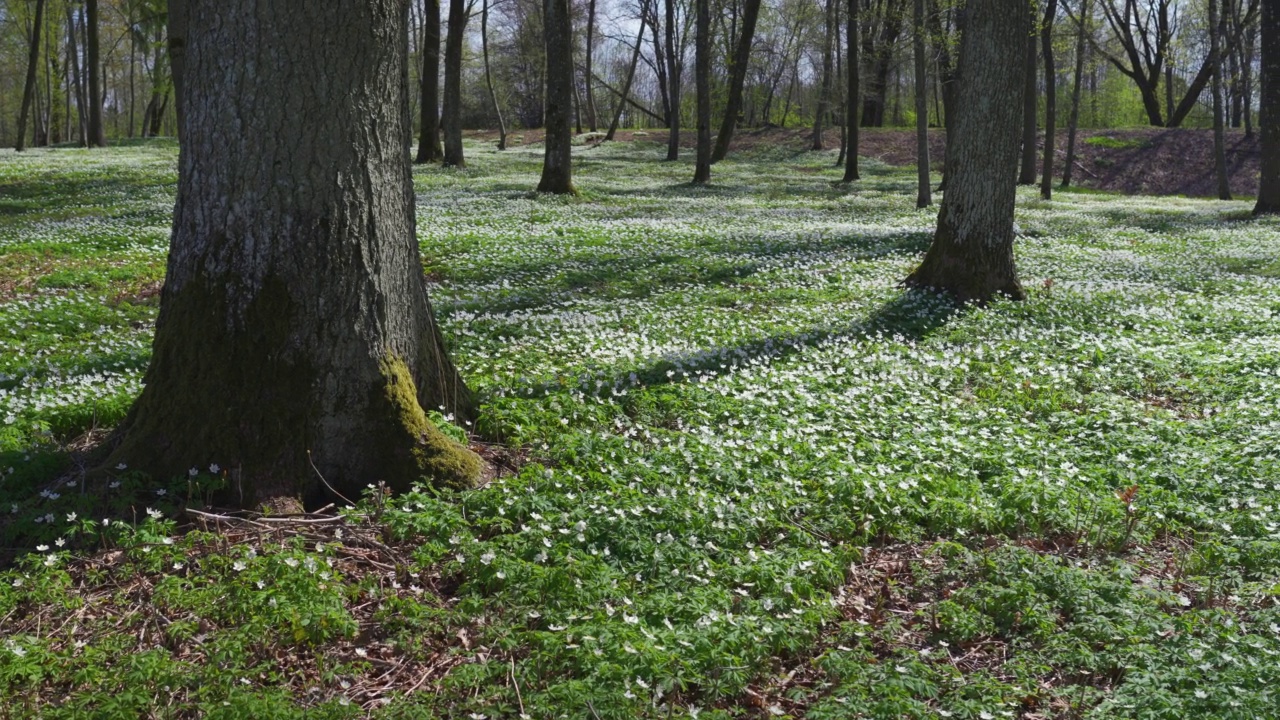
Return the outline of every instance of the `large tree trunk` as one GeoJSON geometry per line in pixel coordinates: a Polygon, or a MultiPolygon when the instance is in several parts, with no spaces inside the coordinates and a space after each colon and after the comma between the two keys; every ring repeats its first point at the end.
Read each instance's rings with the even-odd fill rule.
{"type": "Polygon", "coordinates": [[[861,106],[860,85],[861,63],[859,45],[860,32],[859,23],[859,6],[862,0],[848,0],[847,25],[846,29],[847,41],[847,82],[846,113],[848,129],[848,145],[846,157],[845,171],[842,181],[846,183],[860,180],[858,156],[859,148],[859,110],[861,106]]]}
{"type": "Polygon", "coordinates": [[[1223,98],[1222,59],[1220,44],[1223,33],[1217,0],[1210,0],[1208,5],[1211,57],[1215,60],[1212,72],[1212,102],[1215,172],[1218,188],[1218,197],[1222,200],[1232,200],[1229,184],[1229,178],[1225,152],[1225,111],[1223,98]]]}
{"type": "Polygon", "coordinates": [[[440,161],[443,157],[439,128],[439,110],[440,10],[439,0],[425,0],[424,7],[422,62],[422,69],[420,83],[420,131],[419,142],[415,163],[428,163],[440,161]]]}
{"type": "Polygon", "coordinates": [[[1261,154],[1261,167],[1258,197],[1254,210],[1255,214],[1280,214],[1280,6],[1273,2],[1264,2],[1259,32],[1261,39],[1260,114],[1259,123],[1261,154]]]}
{"type": "Polygon", "coordinates": [[[571,22],[568,0],[544,0],[544,26],[547,77],[545,122],[544,163],[537,191],[561,194],[576,194],[572,179],[571,151],[574,71],[572,53],[571,22]]]}
{"type": "Polygon", "coordinates": [[[1022,123],[1021,168],[1018,178],[1018,185],[1034,185],[1036,181],[1036,151],[1038,99],[1037,94],[1037,65],[1038,57],[1037,38],[1031,34],[1024,41],[1025,51],[1023,61],[1025,65],[1024,86],[1022,97],[1023,119],[1022,123]]]}
{"type": "Polygon", "coordinates": [[[710,38],[711,28],[709,0],[695,0],[696,7],[695,68],[695,75],[697,111],[697,140],[695,173],[692,182],[696,184],[705,184],[710,182],[712,141],[710,128],[711,118],[710,63],[711,45],[710,38]]]}
{"type": "Polygon", "coordinates": [[[103,98],[101,83],[102,68],[99,59],[99,33],[98,0],[85,0],[86,16],[86,58],[89,92],[89,146],[94,147],[105,147],[106,143],[102,112],[103,98]]]}
{"type": "Polygon", "coordinates": [[[444,135],[444,149],[443,166],[460,168],[465,167],[461,121],[461,82],[464,35],[467,18],[466,0],[450,0],[449,11],[449,26],[446,40],[445,59],[445,73],[442,123],[444,135]]]}
{"type": "Polygon", "coordinates": [[[682,67],[676,40],[676,27],[677,17],[675,7],[675,0],[665,0],[665,28],[666,54],[670,114],[667,161],[678,161],[680,146],[682,82],[681,84],[682,67]]]}
{"type": "Polygon", "coordinates": [[[471,413],[469,395],[448,357],[429,307],[417,244],[408,145],[407,3],[396,0],[316,4],[304,11],[251,0],[222,0],[189,5],[178,196],[165,286],[144,390],[121,427],[122,438],[103,468],[121,463],[163,479],[219,464],[228,478],[227,500],[247,506],[275,497],[320,497],[322,483],[345,497],[356,498],[368,483],[382,481],[401,491],[420,478],[465,487],[479,475],[479,460],[435,429],[422,410],[442,406],[464,418],[471,413]],[[227,58],[258,57],[253,72],[225,72],[227,58]]]}
{"type": "Polygon", "coordinates": [[[1056,146],[1056,69],[1053,50],[1053,28],[1057,6],[1057,0],[1046,0],[1044,17],[1041,32],[1042,51],[1044,63],[1046,102],[1044,147],[1042,170],[1041,193],[1042,198],[1048,200],[1052,198],[1052,187],[1056,146]]]}
{"type": "Polygon", "coordinates": [[[727,155],[739,116],[742,110],[745,81],[750,59],[750,54],[762,0],[746,0],[745,4],[741,34],[732,61],[725,114],[717,136],[711,159],[713,163],[724,159],[727,155]]]}
{"type": "Polygon", "coordinates": [[[491,101],[493,105],[498,125],[499,135],[498,151],[505,150],[507,146],[507,131],[503,114],[495,89],[492,76],[488,40],[488,21],[490,6],[490,0],[481,0],[482,4],[481,23],[481,40],[486,84],[491,101]]]}
{"type": "Polygon", "coordinates": [[[838,0],[826,0],[825,9],[825,29],[819,95],[812,135],[811,150],[820,151],[824,149],[824,123],[830,109],[830,98],[832,90],[833,40],[835,24],[835,8],[838,0]]]}
{"type": "Polygon", "coordinates": [[[45,4],[45,0],[37,0],[29,48],[28,62],[17,131],[17,138],[14,151],[21,152],[25,150],[25,141],[26,125],[36,91],[37,71],[39,60],[41,32],[45,4]]]}
{"type": "Polygon", "coordinates": [[[1001,294],[1017,299],[1025,297],[1016,275],[1013,253],[1016,176],[1022,120],[1026,43],[1033,27],[1031,6],[1024,0],[991,0],[969,4],[961,44],[958,74],[958,94],[966,100],[957,104],[952,146],[946,156],[948,188],[941,206],[935,238],[920,267],[905,280],[906,285],[943,291],[961,302],[985,302],[1001,294]]]}
{"type": "Polygon", "coordinates": [[[913,48],[915,81],[915,103],[917,138],[917,171],[918,179],[917,208],[922,209],[932,205],[930,176],[930,160],[928,126],[926,51],[924,0],[914,0],[913,24],[914,34],[913,48]]]}
{"type": "Polygon", "coordinates": [[[1075,152],[1080,110],[1083,79],[1086,55],[1088,49],[1087,36],[1091,16],[1089,0],[1083,0],[1078,26],[1074,77],[1072,95],[1072,103],[1069,118],[1067,147],[1063,173],[1062,188],[1068,188],[1071,184],[1076,154],[1075,152]]]}

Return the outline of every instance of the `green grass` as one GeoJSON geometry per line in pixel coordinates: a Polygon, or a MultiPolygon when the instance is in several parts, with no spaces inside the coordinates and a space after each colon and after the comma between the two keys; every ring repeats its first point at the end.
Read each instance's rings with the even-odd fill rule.
{"type": "Polygon", "coordinates": [[[1091,145],[1112,149],[1124,150],[1125,149],[1138,149],[1149,147],[1151,143],[1150,140],[1143,138],[1119,138],[1103,135],[1096,135],[1085,138],[1084,142],[1091,145]]]}
{"type": "Polygon", "coordinates": [[[833,156],[773,148],[715,165],[713,187],[689,189],[690,165],[664,162],[656,141],[576,149],[581,199],[533,197],[541,150],[471,148],[467,171],[417,168],[418,226],[432,299],[458,363],[484,404],[475,432],[501,440],[530,462],[478,491],[369,498],[339,521],[304,527],[222,523],[180,534],[169,516],[219,483],[219,467],[156,483],[121,470],[111,486],[82,494],[65,442],[119,420],[140,385],[163,265],[176,157],[172,145],[0,155],[0,184],[16,204],[0,216],[0,498],[7,545],[42,546],[0,577],[0,717],[112,717],[663,718],[1250,718],[1274,716],[1280,679],[1280,409],[1280,224],[1243,218],[1246,204],[1074,193],[1047,204],[1020,190],[1018,260],[1029,301],[966,309],[896,287],[927,247],[935,215],[913,209],[914,175],[871,163],[857,186],[840,186],[833,156]]]}

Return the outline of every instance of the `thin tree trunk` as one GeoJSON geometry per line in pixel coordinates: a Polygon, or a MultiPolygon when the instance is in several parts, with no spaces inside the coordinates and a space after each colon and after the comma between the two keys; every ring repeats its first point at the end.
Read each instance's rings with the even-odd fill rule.
{"type": "Polygon", "coordinates": [[[187,8],[188,0],[169,0],[167,21],[168,43],[167,41],[171,76],[173,81],[175,113],[176,120],[175,127],[180,128],[182,124],[181,117],[183,110],[182,100],[185,63],[185,48],[187,29],[187,8]]]}
{"type": "Polygon", "coordinates": [[[1219,12],[1218,0],[1209,0],[1209,14],[1211,57],[1215,58],[1212,72],[1212,93],[1215,172],[1218,186],[1218,197],[1222,200],[1231,200],[1231,195],[1225,151],[1225,140],[1222,68],[1220,49],[1222,30],[1219,12]]]}
{"type": "Polygon", "coordinates": [[[105,129],[103,122],[103,95],[101,85],[102,69],[99,58],[99,33],[98,0],[85,0],[87,41],[86,42],[86,63],[88,67],[89,93],[89,146],[94,147],[106,147],[105,129]]]}
{"type": "Polygon", "coordinates": [[[1078,28],[1072,101],[1068,125],[1068,135],[1066,156],[1063,173],[1062,188],[1070,188],[1076,156],[1076,143],[1079,121],[1084,70],[1088,47],[1086,34],[1089,30],[1090,10],[1090,0],[1082,0],[1082,6],[1078,28]]]}
{"type": "Polygon", "coordinates": [[[1041,190],[1042,198],[1049,201],[1052,197],[1055,153],[1056,147],[1056,68],[1053,50],[1053,29],[1057,8],[1057,0],[1045,0],[1045,11],[1041,32],[1042,52],[1044,63],[1046,102],[1044,145],[1041,190]]]}
{"type": "Polygon", "coordinates": [[[571,23],[568,0],[543,0],[547,77],[545,123],[546,128],[544,162],[538,192],[565,194],[577,194],[572,181],[571,143],[574,73],[572,52],[571,23]]]}
{"type": "Polygon", "coordinates": [[[678,161],[680,146],[681,106],[681,63],[677,60],[675,0],[665,0],[665,25],[667,60],[667,72],[670,97],[670,116],[667,161],[678,161]]]}
{"type": "Polygon", "coordinates": [[[1253,211],[1255,215],[1280,213],[1280,6],[1273,2],[1265,2],[1262,7],[1259,34],[1261,39],[1260,106],[1259,126],[1260,142],[1260,182],[1257,202],[1253,211]]]}
{"type": "Polygon", "coordinates": [[[625,108],[637,67],[640,55],[644,32],[644,26],[642,22],[637,34],[627,74],[612,120],[605,137],[605,141],[612,141],[620,123],[623,112],[625,108]]]}
{"type": "Polygon", "coordinates": [[[27,72],[19,118],[15,151],[20,152],[25,151],[25,136],[27,119],[31,109],[36,91],[37,75],[37,69],[39,61],[40,43],[41,34],[40,30],[43,20],[45,0],[37,0],[29,48],[27,72]]]}
{"type": "Polygon", "coordinates": [[[711,50],[710,34],[711,28],[709,0],[695,0],[696,10],[695,63],[695,78],[697,101],[697,141],[695,173],[692,182],[696,184],[708,184],[710,180],[712,142],[710,126],[711,120],[710,74],[711,50]]]}
{"type": "Polygon", "coordinates": [[[843,182],[849,183],[860,179],[858,156],[859,148],[859,110],[861,106],[860,87],[861,64],[860,59],[860,49],[859,6],[862,0],[848,0],[847,26],[846,31],[848,47],[846,113],[848,129],[848,144],[843,182]]]}
{"type": "Polygon", "coordinates": [[[597,111],[592,90],[593,56],[596,14],[596,0],[588,0],[588,14],[586,36],[584,85],[585,103],[585,108],[587,116],[587,123],[591,132],[598,131],[597,111]]]}
{"type": "Polygon", "coordinates": [[[845,166],[848,145],[848,122],[847,103],[845,99],[845,93],[846,84],[844,74],[845,70],[843,57],[844,53],[841,31],[839,26],[840,4],[839,0],[835,0],[837,11],[835,46],[835,56],[836,66],[835,87],[837,91],[836,106],[839,110],[840,134],[838,154],[834,166],[838,168],[845,166]]]}
{"type": "Polygon", "coordinates": [[[925,17],[924,0],[914,0],[913,25],[913,33],[915,85],[915,103],[917,138],[917,171],[918,179],[917,208],[922,209],[932,205],[930,174],[930,151],[929,147],[927,94],[928,82],[926,67],[925,17]]]}
{"type": "Polygon", "coordinates": [[[730,69],[730,77],[729,90],[724,117],[717,136],[711,159],[713,163],[724,159],[727,155],[738,120],[742,110],[745,81],[761,4],[761,0],[745,0],[742,30],[735,51],[730,69]]]}
{"type": "Polygon", "coordinates": [[[221,0],[189,4],[178,195],[168,265],[145,387],[122,426],[101,473],[121,462],[161,480],[219,464],[228,486],[221,501],[249,507],[277,498],[321,500],[327,487],[344,497],[357,498],[369,481],[385,482],[399,492],[423,477],[455,487],[468,487],[479,477],[479,459],[435,429],[422,410],[442,406],[464,419],[471,416],[470,396],[450,361],[428,301],[415,234],[414,202],[408,153],[407,4],[398,0],[314,4],[306,12],[251,0],[221,0]],[[226,72],[228,58],[258,57],[256,73],[226,72]],[[325,112],[298,113],[298,103],[325,112]]]}
{"type": "Polygon", "coordinates": [[[1253,85],[1254,81],[1253,68],[1257,38],[1257,25],[1250,24],[1245,33],[1245,45],[1243,73],[1244,115],[1245,140],[1253,139],[1254,131],[1252,108],[1253,104],[1253,85]]]}
{"type": "Polygon", "coordinates": [[[461,121],[461,82],[463,47],[467,17],[467,0],[450,0],[449,9],[449,25],[446,39],[445,58],[445,72],[442,122],[444,137],[444,149],[443,166],[461,168],[465,167],[461,121]]]}
{"type": "Polygon", "coordinates": [[[481,0],[482,4],[481,23],[481,35],[483,59],[486,84],[490,98],[494,108],[499,130],[499,139],[498,150],[505,150],[507,146],[507,131],[502,111],[494,86],[490,62],[487,30],[490,5],[490,0],[481,0]]]}
{"type": "Polygon", "coordinates": [[[71,63],[71,70],[73,78],[78,121],[79,141],[82,147],[87,147],[87,130],[88,122],[84,83],[79,56],[75,14],[73,5],[69,2],[66,7],[68,27],[68,52],[71,63]]]}
{"type": "Polygon", "coordinates": [[[935,238],[919,268],[905,280],[905,285],[941,291],[961,302],[986,302],[1001,294],[1018,300],[1025,296],[1016,274],[1013,252],[1016,178],[1021,130],[1027,38],[1032,36],[1032,10],[1026,0],[988,0],[968,4],[959,60],[958,94],[966,100],[957,104],[952,146],[946,154],[949,186],[941,206],[935,238]]]}
{"type": "Polygon", "coordinates": [[[657,5],[657,0],[649,5],[650,11],[648,17],[654,51],[654,66],[658,84],[658,89],[662,104],[663,114],[663,126],[670,128],[672,117],[668,84],[666,58],[660,38],[660,33],[657,5]]]}
{"type": "Polygon", "coordinates": [[[440,29],[440,9],[439,0],[425,0],[424,7],[422,61],[422,68],[420,82],[420,132],[418,148],[415,163],[428,163],[441,161],[444,155],[440,138],[438,97],[439,93],[440,29]]]}
{"type": "Polygon", "coordinates": [[[1038,101],[1037,92],[1037,69],[1038,57],[1037,38],[1032,34],[1025,39],[1025,48],[1023,62],[1027,68],[1024,74],[1022,140],[1021,169],[1018,178],[1018,185],[1034,185],[1036,181],[1036,150],[1038,101]]]}
{"type": "Polygon", "coordinates": [[[837,0],[826,0],[825,9],[825,28],[822,67],[818,102],[815,114],[811,147],[811,151],[820,151],[824,149],[824,142],[823,133],[826,116],[829,112],[833,64],[832,47],[835,21],[834,16],[834,8],[837,0]]]}

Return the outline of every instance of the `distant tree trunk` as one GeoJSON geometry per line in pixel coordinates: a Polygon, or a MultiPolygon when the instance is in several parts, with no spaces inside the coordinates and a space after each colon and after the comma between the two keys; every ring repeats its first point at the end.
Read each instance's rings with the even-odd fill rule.
{"type": "Polygon", "coordinates": [[[645,6],[649,8],[646,16],[650,26],[654,55],[654,67],[663,109],[663,127],[670,128],[672,117],[668,84],[666,56],[661,41],[660,23],[657,6],[657,0],[646,2],[645,6]]]}
{"type": "Polygon", "coordinates": [[[727,155],[742,107],[746,75],[749,68],[751,50],[761,4],[761,0],[745,0],[745,4],[742,28],[732,61],[725,114],[717,136],[711,158],[713,163],[724,159],[727,155]]]}
{"type": "Polygon", "coordinates": [[[1280,6],[1273,2],[1264,2],[1259,31],[1261,39],[1260,108],[1259,124],[1261,155],[1260,183],[1257,202],[1253,211],[1255,215],[1280,213],[1280,6]]]}
{"type": "Polygon", "coordinates": [[[913,24],[914,36],[915,105],[917,138],[917,171],[918,179],[917,208],[921,209],[932,206],[930,172],[930,151],[929,146],[927,97],[928,81],[926,70],[926,38],[924,0],[914,0],[913,24]]]}
{"type": "Polygon", "coordinates": [[[840,5],[840,0],[835,0],[836,10],[835,58],[836,64],[836,72],[834,82],[834,86],[837,92],[835,100],[835,106],[839,112],[840,133],[839,140],[839,151],[833,167],[841,168],[845,165],[848,146],[848,122],[847,103],[845,99],[845,91],[846,83],[844,73],[843,42],[839,25],[840,5]]]}
{"type": "Polygon", "coordinates": [[[1254,135],[1254,130],[1252,109],[1253,103],[1253,85],[1254,81],[1253,68],[1257,38],[1257,25],[1250,24],[1245,33],[1245,44],[1243,74],[1244,114],[1245,140],[1252,139],[1254,135]]]}
{"type": "Polygon", "coordinates": [[[593,132],[598,131],[597,112],[592,89],[593,55],[596,15],[596,0],[588,0],[588,14],[586,35],[584,85],[585,107],[589,129],[593,132]]]}
{"type": "Polygon", "coordinates": [[[541,179],[536,191],[560,194],[577,194],[572,179],[571,143],[574,73],[572,51],[571,23],[568,0],[543,0],[547,84],[546,89],[546,126],[544,162],[541,179]]]}
{"type": "Polygon", "coordinates": [[[468,487],[479,477],[479,459],[443,435],[423,412],[441,406],[463,418],[471,416],[470,397],[445,349],[428,301],[415,234],[414,202],[408,154],[407,7],[401,0],[311,4],[305,10],[251,0],[222,0],[189,4],[178,193],[167,270],[145,388],[120,427],[103,471],[122,462],[161,481],[218,463],[228,484],[222,501],[248,507],[276,498],[321,498],[326,486],[353,499],[373,480],[400,492],[422,477],[455,487],[468,487]],[[255,72],[226,72],[230,58],[257,57],[255,72]]]}
{"type": "Polygon", "coordinates": [[[612,141],[618,128],[624,110],[626,106],[626,100],[629,96],[635,74],[639,60],[645,27],[643,23],[640,24],[628,69],[627,75],[617,102],[614,114],[605,138],[606,141],[612,141]]]}
{"type": "Polygon", "coordinates": [[[419,142],[415,163],[428,163],[441,161],[444,155],[440,140],[439,113],[440,8],[439,0],[425,0],[424,7],[422,62],[422,71],[420,81],[420,133],[419,142]]]}
{"type": "Polygon", "coordinates": [[[680,146],[681,106],[681,79],[682,69],[677,57],[675,0],[665,0],[665,31],[667,71],[670,97],[670,116],[667,161],[678,161],[680,146]]]}
{"type": "Polygon", "coordinates": [[[482,4],[481,23],[481,35],[483,59],[486,84],[491,101],[493,105],[498,124],[499,136],[498,150],[505,150],[507,146],[507,131],[501,107],[493,83],[489,54],[488,37],[487,32],[490,0],[481,0],[482,4]]]}
{"type": "Polygon", "coordinates": [[[859,11],[861,0],[848,0],[847,26],[846,30],[848,51],[847,56],[847,80],[846,113],[848,129],[848,144],[843,182],[849,183],[860,179],[858,156],[859,148],[859,111],[862,102],[860,94],[860,77],[861,73],[859,11]]]}
{"type": "Polygon", "coordinates": [[[179,132],[182,125],[181,118],[183,110],[182,100],[185,64],[185,48],[187,33],[187,8],[188,0],[168,0],[167,29],[168,39],[167,43],[170,71],[172,79],[176,122],[175,126],[179,132]]]}
{"type": "MultiPolygon", "coordinates": [[[[88,121],[84,83],[79,57],[74,6],[69,2],[66,7],[68,34],[68,53],[70,61],[77,112],[79,139],[81,146],[87,147],[87,133],[88,121]]],[[[181,0],[171,0],[171,4],[180,4],[181,0]]],[[[171,17],[174,11],[170,9],[171,17]]]]}
{"type": "Polygon", "coordinates": [[[1013,253],[1016,176],[1022,120],[1022,94],[1025,90],[1026,44],[1033,27],[1031,5],[1024,0],[990,0],[968,4],[959,60],[957,93],[966,100],[957,104],[952,146],[946,156],[949,186],[941,206],[935,238],[920,267],[905,280],[905,285],[942,291],[962,302],[986,302],[1001,294],[1018,300],[1025,297],[1017,277],[1013,253]]]}
{"type": "Polygon", "coordinates": [[[1074,78],[1072,94],[1072,101],[1068,125],[1068,135],[1066,156],[1063,173],[1062,188],[1070,188],[1076,156],[1075,151],[1079,120],[1083,79],[1086,55],[1088,49],[1087,40],[1088,24],[1090,16],[1090,0],[1083,0],[1078,26],[1074,78]]]}
{"type": "Polygon", "coordinates": [[[443,167],[465,167],[461,120],[461,84],[463,48],[467,18],[467,0],[450,0],[449,11],[449,25],[446,39],[445,58],[445,71],[442,124],[444,135],[444,148],[443,167]]]}
{"type": "Polygon", "coordinates": [[[1024,77],[1021,168],[1018,178],[1018,185],[1034,185],[1036,181],[1036,151],[1038,99],[1037,94],[1037,79],[1038,57],[1037,38],[1030,34],[1024,41],[1024,55],[1023,62],[1026,68],[1024,77]]]}
{"type": "Polygon", "coordinates": [[[811,147],[811,151],[820,151],[824,149],[824,141],[823,134],[826,117],[830,110],[830,102],[833,60],[832,49],[835,21],[835,7],[838,0],[826,0],[825,9],[825,28],[822,65],[818,102],[815,116],[811,147]]]}
{"type": "Polygon", "coordinates": [[[893,66],[893,50],[902,31],[902,6],[905,0],[887,0],[880,6],[879,31],[877,36],[868,35],[865,41],[867,53],[866,59],[870,67],[869,88],[863,98],[862,125],[870,127],[882,127],[885,123],[889,85],[888,79],[893,66]]]}
{"type": "Polygon", "coordinates": [[[1046,94],[1045,132],[1041,190],[1042,198],[1049,201],[1052,197],[1055,153],[1056,149],[1056,70],[1053,49],[1053,29],[1057,8],[1057,0],[1045,0],[1045,10],[1041,32],[1042,51],[1044,63],[1046,94]]]}
{"type": "Polygon", "coordinates": [[[1208,6],[1211,55],[1215,60],[1212,72],[1212,99],[1215,171],[1218,187],[1218,197],[1222,200],[1231,200],[1231,195],[1225,151],[1225,138],[1222,69],[1220,46],[1222,30],[1219,14],[1218,0],[1209,0],[1208,6]]]}
{"type": "Polygon", "coordinates": [[[41,32],[45,4],[45,0],[37,0],[29,47],[28,63],[17,132],[15,151],[20,152],[25,151],[25,137],[27,120],[36,93],[37,71],[39,60],[41,32]]]}
{"type": "Polygon", "coordinates": [[[695,172],[692,182],[696,184],[708,184],[710,180],[712,142],[710,126],[711,120],[711,98],[710,79],[711,45],[710,38],[711,28],[709,0],[695,0],[696,11],[695,64],[695,78],[697,101],[697,143],[695,172]]]}

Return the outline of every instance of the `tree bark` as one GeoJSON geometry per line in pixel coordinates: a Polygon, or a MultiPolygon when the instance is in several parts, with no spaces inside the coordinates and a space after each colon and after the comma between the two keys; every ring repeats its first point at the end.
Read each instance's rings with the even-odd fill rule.
{"type": "Polygon", "coordinates": [[[572,179],[571,144],[574,72],[572,53],[571,23],[568,0],[543,0],[547,82],[546,93],[545,148],[543,169],[537,191],[560,194],[577,194],[572,179]]]}
{"type": "Polygon", "coordinates": [[[25,137],[27,120],[35,97],[40,48],[41,30],[43,22],[45,0],[37,0],[29,47],[28,62],[17,131],[17,138],[14,151],[21,152],[25,150],[25,137]]]}
{"type": "Polygon", "coordinates": [[[676,21],[675,0],[665,0],[665,25],[666,55],[670,113],[667,161],[678,161],[680,146],[681,116],[681,86],[682,64],[678,58],[678,52],[676,40],[676,21]]]}
{"type": "Polygon", "coordinates": [[[422,69],[420,81],[420,132],[419,143],[415,163],[428,163],[441,161],[443,157],[439,128],[439,108],[440,12],[439,0],[425,0],[422,58],[422,69]]]}
{"type": "Polygon", "coordinates": [[[761,0],[746,0],[745,5],[741,32],[732,61],[725,114],[717,136],[711,159],[713,163],[724,159],[727,155],[742,107],[745,82],[761,4],[761,0]]]}
{"type": "Polygon", "coordinates": [[[1036,150],[1038,101],[1036,84],[1038,55],[1037,39],[1033,34],[1024,39],[1024,53],[1023,62],[1025,66],[1024,87],[1022,96],[1023,108],[1021,169],[1018,178],[1018,185],[1034,185],[1036,181],[1036,150]]]}
{"type": "Polygon", "coordinates": [[[1078,24],[1074,78],[1072,94],[1072,103],[1069,117],[1067,147],[1063,173],[1062,188],[1068,188],[1071,184],[1076,155],[1075,151],[1080,111],[1082,87],[1086,55],[1088,47],[1086,40],[1091,16],[1089,0],[1082,0],[1081,13],[1078,24]]]}
{"type": "Polygon", "coordinates": [[[849,183],[860,179],[858,156],[859,148],[859,110],[861,106],[860,87],[861,65],[859,43],[860,34],[859,21],[859,6],[862,0],[848,0],[847,26],[846,31],[848,47],[847,56],[847,84],[846,111],[848,130],[848,144],[843,182],[849,183]]]}
{"type": "Polygon", "coordinates": [[[186,14],[188,0],[168,0],[167,30],[168,34],[167,46],[170,69],[173,85],[175,116],[178,120],[176,127],[181,128],[182,102],[182,88],[185,63],[185,47],[187,28],[186,14]]]}
{"type": "Polygon", "coordinates": [[[617,130],[624,110],[627,104],[627,99],[629,95],[639,60],[645,27],[641,22],[636,39],[623,88],[619,95],[617,105],[611,122],[605,137],[605,141],[612,141],[617,130]]]}
{"type": "Polygon", "coordinates": [[[471,485],[479,475],[480,460],[442,434],[423,413],[441,406],[463,418],[471,415],[470,395],[449,360],[428,301],[414,229],[414,202],[408,153],[407,3],[396,0],[317,4],[304,11],[255,0],[221,0],[189,4],[178,195],[165,286],[144,390],[122,425],[103,472],[121,462],[161,479],[220,464],[227,482],[224,501],[249,506],[277,497],[320,499],[326,487],[346,498],[357,498],[367,483],[383,481],[396,491],[423,477],[458,488],[471,485]],[[238,72],[226,72],[228,58],[256,58],[238,72]]]}
{"type": "Polygon", "coordinates": [[[490,61],[487,29],[490,5],[490,0],[481,0],[482,4],[481,25],[481,37],[486,85],[495,113],[498,124],[499,136],[498,150],[505,150],[507,146],[507,131],[501,106],[498,100],[493,81],[490,61]]]}
{"type": "Polygon", "coordinates": [[[1215,174],[1217,179],[1219,200],[1232,200],[1225,151],[1225,112],[1223,94],[1221,42],[1222,30],[1218,0],[1209,0],[1208,6],[1211,55],[1214,60],[1212,80],[1212,100],[1215,174]]]}
{"type": "Polygon", "coordinates": [[[1056,70],[1053,49],[1053,29],[1057,8],[1057,0],[1045,0],[1045,11],[1041,32],[1042,53],[1044,61],[1046,104],[1044,144],[1041,190],[1041,197],[1046,200],[1052,199],[1055,154],[1056,150],[1056,70]]]}
{"type": "Polygon", "coordinates": [[[917,173],[918,177],[917,208],[921,209],[932,206],[930,174],[930,158],[928,124],[926,56],[925,19],[924,0],[914,0],[913,22],[914,34],[913,46],[915,81],[915,103],[917,138],[917,173]]]}
{"type": "Polygon", "coordinates": [[[696,11],[695,64],[695,75],[697,111],[697,141],[695,173],[692,182],[696,184],[706,184],[710,182],[711,157],[712,145],[710,125],[711,121],[710,59],[711,49],[710,35],[711,29],[709,0],[695,0],[696,11]]]}
{"type": "Polygon", "coordinates": [[[835,7],[838,0],[826,0],[825,7],[825,28],[819,96],[814,123],[811,146],[811,151],[820,151],[824,149],[824,141],[823,134],[826,117],[830,110],[830,100],[832,79],[833,55],[833,41],[835,22],[835,7]]]}
{"type": "Polygon", "coordinates": [[[444,149],[443,166],[461,168],[465,167],[461,121],[461,82],[464,35],[467,18],[467,0],[450,0],[449,9],[449,25],[446,39],[445,58],[445,73],[442,122],[444,137],[444,149]]]}
{"type": "Polygon", "coordinates": [[[941,206],[935,238],[921,265],[904,281],[905,285],[938,290],[962,302],[984,303],[1001,294],[1019,300],[1025,296],[1016,275],[1013,253],[1016,177],[1026,64],[1026,43],[1033,27],[1031,6],[1024,0],[990,0],[968,5],[960,53],[958,73],[958,94],[966,100],[957,104],[953,140],[946,157],[948,188],[941,206]]]}
{"type": "Polygon", "coordinates": [[[1269,0],[1263,4],[1259,32],[1261,40],[1260,107],[1259,127],[1261,154],[1261,167],[1258,197],[1254,210],[1255,215],[1280,213],[1280,6],[1269,0]]]}
{"type": "MultiPolygon", "coordinates": [[[[87,133],[88,121],[84,82],[79,59],[75,13],[73,5],[68,3],[66,7],[68,34],[68,52],[71,68],[79,128],[79,139],[81,146],[87,147],[87,133]]],[[[182,0],[171,0],[171,4],[177,4],[182,0]]]]}
{"type": "Polygon", "coordinates": [[[585,107],[588,125],[591,132],[596,132],[598,128],[596,106],[592,89],[593,55],[596,14],[596,0],[588,0],[588,14],[586,35],[584,83],[585,107]]]}

